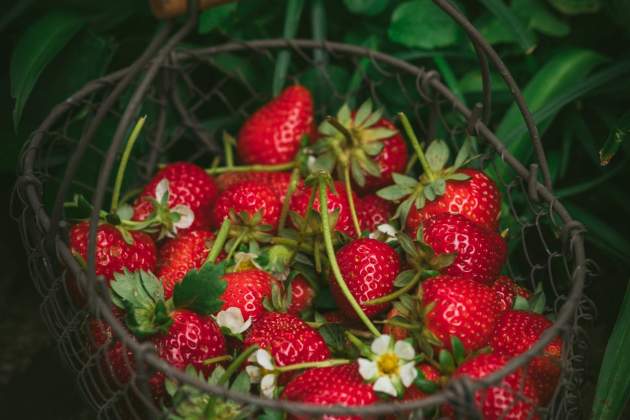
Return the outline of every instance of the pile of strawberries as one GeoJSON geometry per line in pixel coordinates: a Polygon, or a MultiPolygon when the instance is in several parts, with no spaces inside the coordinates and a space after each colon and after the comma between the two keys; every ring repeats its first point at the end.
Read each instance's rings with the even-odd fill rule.
{"type": "MultiPolygon", "coordinates": [[[[406,117],[400,113],[396,125],[368,100],[355,110],[346,105],[316,125],[310,91],[296,84],[255,112],[243,125],[236,139],[225,134],[225,166],[204,168],[187,162],[165,163],[143,189],[126,203],[119,200],[126,162],[122,158],[109,212],[102,212],[96,235],[96,274],[106,280],[111,293],[112,310],[138,342],[146,343],[167,363],[209,383],[273,398],[323,405],[363,405],[421,399],[445,387],[453,377],[481,378],[501,368],[512,358],[528,350],[552,324],[542,313],[546,309],[542,290],[529,291],[501,273],[507,259],[506,232],[499,233],[501,194],[492,179],[480,170],[465,166],[474,162],[474,146],[466,139],[452,162],[445,141],[434,140],[423,150],[406,117]],[[242,166],[234,166],[233,145],[242,166]]],[[[476,404],[485,419],[537,418],[536,408],[549,404],[560,376],[561,338],[556,338],[535,358],[497,384],[475,393],[476,404]]],[[[148,379],[154,404],[172,418],[250,418],[256,409],[227,401],[176,382],[157,372],[148,379]]],[[[96,366],[113,390],[128,386],[135,376],[134,354],[113,337],[110,325],[96,317],[88,323],[89,349],[105,353],[96,366]]],[[[87,262],[89,224],[85,219],[88,201],[78,196],[66,209],[76,221],[70,232],[71,250],[80,262],[87,262]]],[[[67,279],[67,289],[77,305],[85,305],[88,296],[74,278],[67,279]]],[[[454,416],[456,408],[448,405],[435,409],[433,415],[454,416]]]]}

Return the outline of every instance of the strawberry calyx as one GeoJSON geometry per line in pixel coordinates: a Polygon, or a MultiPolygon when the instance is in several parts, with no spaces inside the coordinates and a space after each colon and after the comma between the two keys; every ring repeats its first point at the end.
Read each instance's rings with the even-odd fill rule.
{"type": "Polygon", "coordinates": [[[420,225],[416,234],[416,241],[412,240],[409,236],[402,232],[398,232],[396,236],[401,247],[407,258],[407,262],[418,272],[422,273],[427,278],[436,275],[454,262],[457,256],[457,253],[448,253],[436,254],[432,247],[423,240],[423,229],[420,225]]]}
{"type": "Polygon", "coordinates": [[[252,215],[244,211],[237,213],[230,209],[227,219],[232,223],[228,234],[228,238],[225,244],[225,248],[228,253],[228,258],[243,244],[247,244],[250,251],[258,250],[258,245],[262,243],[267,243],[271,242],[273,226],[262,223],[263,213],[259,210],[252,215]]]}
{"type": "Polygon", "coordinates": [[[538,283],[534,291],[528,299],[518,294],[515,296],[512,308],[514,310],[518,310],[536,313],[539,314],[543,314],[545,310],[546,302],[546,297],[544,292],[542,283],[538,283]]]}

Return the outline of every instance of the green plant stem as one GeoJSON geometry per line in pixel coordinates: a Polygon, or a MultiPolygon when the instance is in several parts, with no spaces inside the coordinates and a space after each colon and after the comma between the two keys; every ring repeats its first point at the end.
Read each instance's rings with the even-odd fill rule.
{"type": "Polygon", "coordinates": [[[226,261],[229,261],[238,247],[242,242],[245,237],[246,233],[245,231],[239,234],[239,235],[230,249],[226,258],[226,261]]]}
{"type": "Polygon", "coordinates": [[[222,355],[224,356],[219,356],[212,358],[204,360],[203,363],[205,365],[209,365],[222,362],[225,361],[232,360],[232,356],[228,355],[222,355]]]}
{"type": "Polygon", "coordinates": [[[225,163],[227,167],[233,167],[234,165],[234,157],[233,150],[232,146],[233,146],[232,142],[232,138],[228,133],[224,131],[223,136],[223,140],[225,159],[225,163]]]}
{"type": "Polygon", "coordinates": [[[125,173],[132,150],[137,140],[146,120],[146,116],[142,116],[137,122],[133,128],[122,155],[116,176],[110,209],[111,213],[115,213],[118,207],[123,178],[125,173]]]}
{"type": "Polygon", "coordinates": [[[218,381],[218,385],[221,385],[227,382],[234,373],[249,357],[252,354],[258,349],[258,345],[252,345],[244,350],[226,369],[224,373],[218,381]]]}
{"type": "Polygon", "coordinates": [[[398,115],[401,122],[404,130],[411,143],[422,166],[423,170],[429,179],[432,181],[436,179],[435,175],[432,170],[427,160],[423,150],[408,119],[405,114],[401,112],[398,115]]]}
{"type": "Polygon", "coordinates": [[[228,172],[240,173],[245,172],[276,172],[288,170],[292,169],[296,167],[296,162],[292,161],[286,163],[270,165],[259,164],[239,166],[210,168],[206,169],[206,172],[211,175],[221,174],[228,172]]]}
{"type": "Polygon", "coordinates": [[[275,371],[279,373],[283,373],[297,370],[313,368],[320,368],[336,366],[348,364],[352,361],[348,359],[328,359],[328,360],[313,362],[305,362],[296,364],[288,365],[276,368],[275,371]]]}
{"type": "Polygon", "coordinates": [[[223,222],[217,235],[215,239],[211,249],[205,262],[214,263],[219,255],[228,237],[231,225],[231,222],[229,218],[226,218],[223,222]]]}
{"type": "Polygon", "coordinates": [[[324,242],[333,274],[342,292],[356,313],[368,330],[376,336],[380,336],[380,333],[371,321],[365,314],[356,300],[350,291],[340,271],[335,254],[329,222],[327,188],[325,180],[320,179],[319,184],[320,206],[320,211],[322,222],[322,229],[324,238],[324,242]]]}
{"type": "Polygon", "coordinates": [[[370,347],[368,346],[364,343],[358,338],[354,335],[348,331],[346,331],[345,334],[349,341],[359,350],[362,355],[369,358],[372,354],[370,347]]]}
{"type": "Polygon", "coordinates": [[[408,284],[393,292],[387,295],[368,301],[363,304],[368,305],[376,305],[386,303],[396,299],[405,293],[410,290],[418,283],[421,278],[421,274],[419,271],[412,279],[408,284]]]}
{"type": "Polygon", "coordinates": [[[279,231],[284,227],[287,219],[290,206],[291,199],[297,187],[298,181],[299,183],[300,173],[299,168],[295,167],[292,172],[287,192],[282,207],[279,221],[278,230],[279,231]]]}
{"type": "Polygon", "coordinates": [[[361,230],[359,221],[357,215],[353,194],[350,177],[349,165],[346,163],[343,170],[345,186],[347,198],[349,203],[349,207],[351,215],[357,238],[361,238],[361,230]]]}
{"type": "Polygon", "coordinates": [[[359,146],[358,141],[346,127],[342,124],[335,118],[331,116],[325,116],[325,120],[329,123],[338,131],[343,135],[346,140],[348,144],[352,144],[354,147],[359,146]]]}
{"type": "Polygon", "coordinates": [[[309,253],[313,253],[314,249],[308,245],[303,243],[300,243],[296,240],[288,238],[282,237],[272,237],[270,243],[277,245],[284,245],[293,248],[309,253]]]}
{"type": "Polygon", "coordinates": [[[381,321],[382,324],[390,325],[392,326],[404,328],[408,330],[420,330],[424,329],[421,326],[397,321],[389,320],[384,320],[386,321],[381,321]]]}

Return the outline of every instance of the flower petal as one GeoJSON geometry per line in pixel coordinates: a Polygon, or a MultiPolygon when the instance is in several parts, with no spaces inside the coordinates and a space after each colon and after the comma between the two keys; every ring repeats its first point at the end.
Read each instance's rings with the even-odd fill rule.
{"type": "Polygon", "coordinates": [[[274,398],[274,393],[276,386],[276,375],[272,374],[267,374],[261,379],[260,386],[261,392],[265,397],[270,398],[274,398]]]}
{"type": "Polygon", "coordinates": [[[252,322],[251,317],[246,321],[243,320],[243,316],[240,309],[236,307],[231,307],[227,309],[219,312],[215,317],[217,324],[221,327],[227,328],[233,334],[239,334],[245,331],[250,327],[252,322]]]}
{"type": "Polygon", "coordinates": [[[173,227],[180,229],[185,229],[189,227],[193,224],[195,217],[194,213],[187,205],[179,204],[172,208],[171,211],[179,214],[180,217],[178,221],[174,223],[173,227]]]}
{"type": "Polygon", "coordinates": [[[373,353],[377,355],[381,355],[385,353],[389,348],[391,340],[391,336],[383,334],[374,340],[371,345],[371,349],[373,353]]]}
{"type": "Polygon", "coordinates": [[[414,381],[418,375],[417,369],[416,368],[414,362],[410,362],[400,367],[399,372],[400,378],[402,382],[405,387],[409,387],[414,381]]]}
{"type": "Polygon", "coordinates": [[[267,370],[272,370],[275,368],[273,362],[271,354],[266,350],[264,349],[258,349],[256,352],[256,360],[259,365],[263,368],[267,370]]]}
{"type": "Polygon", "coordinates": [[[397,232],[396,228],[393,226],[389,224],[382,224],[377,226],[377,230],[390,237],[395,238],[396,238],[397,232]]]}
{"type": "Polygon", "coordinates": [[[406,341],[400,340],[395,343],[394,350],[395,354],[401,359],[406,360],[404,361],[411,360],[415,357],[415,351],[412,345],[406,341]]]}
{"type": "Polygon", "coordinates": [[[260,368],[256,366],[252,365],[248,365],[245,369],[252,383],[256,383],[260,382],[262,374],[262,372],[260,368]]]}
{"type": "Polygon", "coordinates": [[[368,381],[372,380],[377,374],[378,370],[376,362],[363,358],[358,359],[359,368],[359,372],[362,377],[368,381]]]}
{"type": "Polygon", "coordinates": [[[374,384],[373,388],[375,391],[382,392],[389,395],[393,396],[397,396],[397,392],[391,380],[388,376],[380,376],[374,384]]]}
{"type": "Polygon", "coordinates": [[[169,183],[168,179],[164,178],[163,179],[159,181],[155,188],[155,197],[159,204],[160,203],[161,203],[164,196],[169,190],[169,183]]]}

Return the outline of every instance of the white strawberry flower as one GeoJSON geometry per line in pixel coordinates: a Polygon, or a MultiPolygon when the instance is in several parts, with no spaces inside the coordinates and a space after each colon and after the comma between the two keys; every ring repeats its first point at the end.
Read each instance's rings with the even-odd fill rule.
{"type": "Polygon", "coordinates": [[[384,242],[391,242],[397,240],[396,234],[398,233],[395,227],[389,224],[382,224],[377,226],[377,230],[369,234],[369,238],[373,239],[377,239],[384,236],[386,238],[384,242]]]}
{"type": "Polygon", "coordinates": [[[168,179],[164,178],[163,179],[159,181],[155,188],[155,197],[159,204],[160,203],[165,199],[165,195],[169,193],[170,191],[170,187],[168,179]]]}
{"type": "Polygon", "coordinates": [[[402,396],[405,388],[409,387],[414,381],[418,374],[415,365],[415,350],[411,344],[403,340],[395,341],[388,335],[381,335],[374,340],[371,345],[372,356],[368,359],[364,358],[358,358],[359,368],[359,372],[364,379],[373,384],[373,390],[393,396],[402,396]]]}
{"type": "Polygon", "coordinates": [[[268,398],[273,398],[277,385],[277,373],[275,372],[276,368],[273,361],[272,355],[266,350],[262,349],[259,349],[249,357],[248,361],[252,363],[246,367],[246,371],[249,376],[252,383],[260,383],[260,388],[262,395],[268,398]]]}
{"type": "Polygon", "coordinates": [[[231,333],[235,335],[240,334],[246,331],[250,327],[252,323],[251,316],[245,321],[240,309],[236,307],[230,307],[225,310],[220,311],[215,317],[216,322],[220,327],[228,329],[231,333]]]}
{"type": "Polygon", "coordinates": [[[316,162],[317,160],[315,156],[309,155],[306,162],[307,169],[308,167],[309,172],[313,173],[317,171],[316,162]]]}
{"type": "Polygon", "coordinates": [[[234,271],[237,272],[242,268],[250,268],[253,266],[258,269],[263,269],[256,261],[259,255],[257,253],[249,252],[236,252],[234,255],[235,264],[234,271]]]}
{"type": "MultiPolygon", "coordinates": [[[[172,228],[165,235],[169,237],[174,237],[177,233],[177,229],[187,229],[194,223],[195,216],[191,208],[183,204],[179,204],[169,209],[171,213],[175,213],[179,216],[176,222],[172,223],[172,228]]],[[[155,186],[155,200],[160,204],[168,205],[168,197],[170,193],[170,185],[168,179],[164,178],[155,186]]]]}

